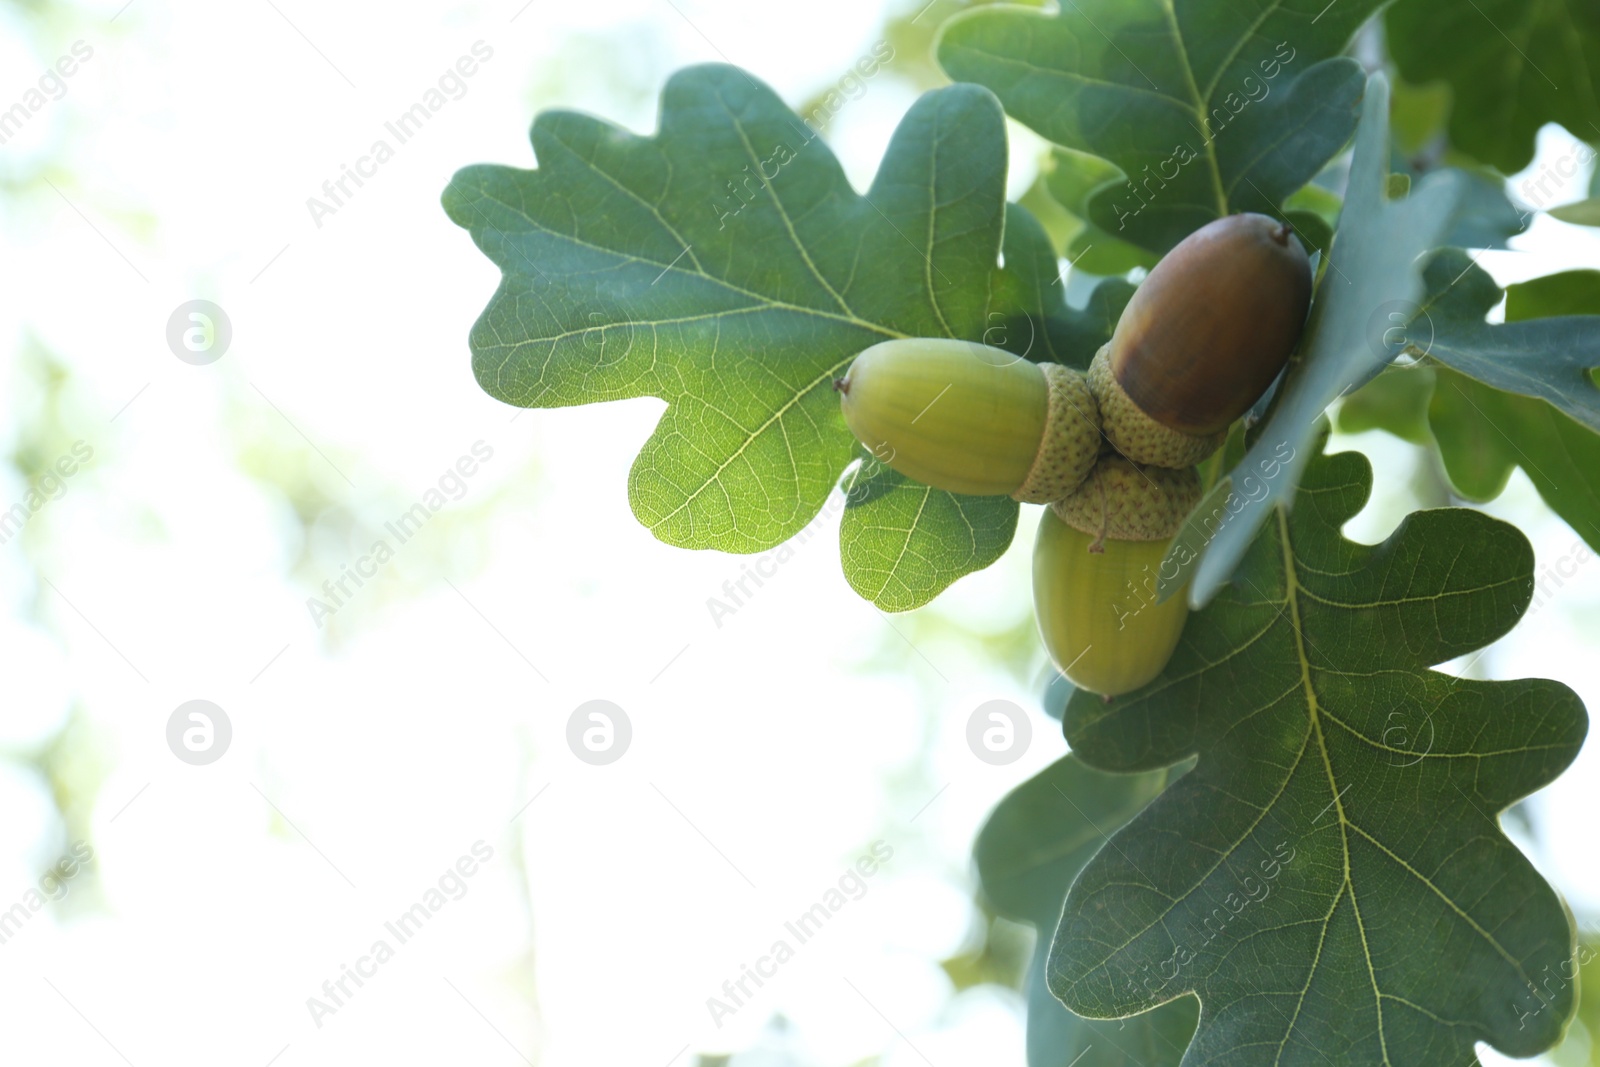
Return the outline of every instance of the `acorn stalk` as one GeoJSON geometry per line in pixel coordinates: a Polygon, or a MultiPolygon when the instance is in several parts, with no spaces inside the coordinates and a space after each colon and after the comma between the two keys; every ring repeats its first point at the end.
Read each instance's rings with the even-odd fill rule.
{"type": "Polygon", "coordinates": [[[1035,364],[1006,351],[973,342],[945,339],[896,339],[864,349],[836,385],[845,422],[860,442],[880,461],[912,479],[935,488],[969,495],[1009,495],[1024,502],[1045,503],[1064,497],[1077,487],[1092,468],[1101,443],[1099,409],[1083,374],[1058,364],[1035,364]]]}

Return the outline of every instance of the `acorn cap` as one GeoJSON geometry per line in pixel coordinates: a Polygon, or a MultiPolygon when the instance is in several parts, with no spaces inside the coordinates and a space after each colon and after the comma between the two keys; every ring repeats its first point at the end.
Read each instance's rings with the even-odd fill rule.
{"type": "Polygon", "coordinates": [[[1083,484],[1066,498],[1051,505],[1062,522],[1097,539],[1089,550],[1098,552],[1105,540],[1130,541],[1155,541],[1173,538],[1201,497],[1199,478],[1193,467],[1180,470],[1151,466],[1141,467],[1118,455],[1103,456],[1083,484]]]}
{"type": "Polygon", "coordinates": [[[1064,498],[1080,485],[1094,467],[1101,445],[1101,421],[1098,403],[1084,375],[1076,370],[1054,363],[1040,364],[1048,386],[1048,406],[1045,426],[1034,461],[1020,488],[1012,494],[1014,499],[1028,503],[1049,503],[1064,498]]]}
{"type": "Polygon", "coordinates": [[[1117,451],[1134,462],[1166,468],[1186,468],[1198,463],[1217,449],[1226,440],[1227,428],[1204,436],[1193,435],[1164,425],[1145,413],[1123,388],[1113,373],[1109,342],[1099,350],[1091,364],[1087,379],[1099,405],[1102,425],[1106,438],[1117,451]]]}

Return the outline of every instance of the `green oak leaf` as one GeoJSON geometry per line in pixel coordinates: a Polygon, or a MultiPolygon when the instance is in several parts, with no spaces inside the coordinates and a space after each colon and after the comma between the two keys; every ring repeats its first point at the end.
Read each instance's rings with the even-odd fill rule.
{"type": "Polygon", "coordinates": [[[1449,480],[1461,497],[1482,502],[1500,496],[1514,468],[1521,466],[1544,499],[1589,545],[1600,547],[1600,436],[1571,420],[1546,403],[1493,389],[1458,373],[1440,367],[1428,408],[1429,423],[1449,480]]]}
{"type": "Polygon", "coordinates": [[[1321,252],[1324,261],[1329,251],[1342,202],[1339,196],[1330,190],[1314,183],[1304,186],[1284,202],[1284,216],[1292,225],[1307,250],[1321,252]]]}
{"type": "MultiPolygon", "coordinates": [[[[924,95],[903,119],[868,194],[856,194],[828,147],[766,87],[735,68],[713,65],[680,71],[665,87],[658,133],[644,138],[578,113],[545,112],[531,130],[538,170],[478,164],[459,171],[443,195],[445,209],[502,271],[501,284],[471,332],[472,365],[482,388],[498,399],[524,407],[550,407],[645,396],[661,397],[669,405],[629,475],[634,514],[659,538],[674,545],[742,552],[765,551],[801,530],[816,514],[858,449],[840,415],[832,383],[861,349],[889,337],[948,336],[977,340],[989,329],[1004,219],[1005,139],[1003,114],[991,93],[974,86],[953,86],[924,95]]],[[[919,537],[965,536],[965,504],[943,498],[917,520],[919,537]]],[[[959,574],[939,561],[921,570],[901,602],[926,601],[959,574]]],[[[871,555],[845,544],[846,559],[871,555]]]]}
{"type": "MultiPolygon", "coordinates": [[[[1600,433],[1600,390],[1591,376],[1591,369],[1600,367],[1600,316],[1572,314],[1532,318],[1495,325],[1486,322],[1486,313],[1500,301],[1501,289],[1462,251],[1448,248],[1433,259],[1425,271],[1429,295],[1406,329],[1408,349],[1499,390],[1544,401],[1593,432],[1600,433]]],[[[1600,305],[1586,300],[1587,308],[1600,311],[1600,305]]]]}
{"type": "Polygon", "coordinates": [[[1333,229],[1318,214],[1308,211],[1287,210],[1282,213],[1285,220],[1290,223],[1299,239],[1309,253],[1320,253],[1325,258],[1331,246],[1333,237],[1333,229]]]}
{"type": "Polygon", "coordinates": [[[1507,195],[1504,180],[1492,172],[1479,168],[1455,168],[1453,172],[1461,175],[1461,197],[1454,225],[1443,241],[1449,246],[1474,249],[1505,249],[1509,239],[1524,232],[1532,220],[1533,212],[1518,208],[1507,195]]]}
{"type": "Polygon", "coordinates": [[[974,857],[984,894],[999,914],[1041,931],[1027,979],[1027,1042],[1029,1067],[1177,1067],[1195,1029],[1197,1003],[1188,997],[1131,1020],[1113,1022],[1088,1020],[1068,1012],[1050,994],[1044,979],[1050,933],[1059,921],[1063,900],[1073,879],[1105,841],[1156,797],[1174,776],[1165,770],[1123,776],[1094,770],[1069,754],[1009,793],[990,814],[974,845],[974,857]]]}
{"type": "Polygon", "coordinates": [[[1196,756],[1197,763],[1090,859],[1069,892],[1049,960],[1049,989],[1075,1012],[1097,1018],[1127,1016],[1194,992],[1201,1000],[1201,1021],[1183,1065],[1306,1067],[1334,1064],[1449,1065],[1472,1063],[1477,1040],[1517,1057],[1538,1053],[1558,1041],[1576,1000],[1571,985],[1538,994],[1534,981],[1572,956],[1575,933],[1562,901],[1499,828],[1498,813],[1555,778],[1576,757],[1588,726],[1582,703],[1569,688],[1549,680],[1481,681],[1449,676],[1427,668],[1480,648],[1510,630],[1531,601],[1533,550],[1517,529],[1474,510],[1449,508],[1412,513],[1382,545],[1356,545],[1339,532],[1370,494],[1371,468],[1364,455],[1346,452],[1311,462],[1290,509],[1277,507],[1224,592],[1190,620],[1174,657],[1151,685],[1109,702],[1081,692],[1067,706],[1063,728],[1078,758],[1105,771],[1146,773],[1196,756]]]}
{"type": "MultiPolygon", "coordinates": [[[[1286,210],[1313,214],[1322,219],[1330,231],[1336,223],[1343,202],[1338,194],[1320,184],[1313,183],[1303,187],[1285,201],[1286,210]]],[[[1320,180],[1328,180],[1331,176],[1326,173],[1320,180]]]]}
{"type": "Polygon", "coordinates": [[[1309,457],[1307,447],[1325,410],[1341,395],[1371,379],[1404,349],[1402,328],[1415,313],[1423,291],[1419,257],[1438,246],[1451,224],[1462,191],[1463,177],[1452,171],[1433,172],[1416,181],[1405,199],[1389,201],[1384,194],[1389,175],[1388,88],[1384,77],[1374,74],[1367,92],[1339,225],[1326,270],[1322,273],[1299,352],[1292,358],[1267,421],[1244,456],[1186,525],[1169,560],[1184,566],[1164,567],[1159,585],[1164,596],[1188,579],[1191,605],[1201,607],[1222,589],[1252,544],[1257,529],[1294,496],[1296,480],[1309,457]]]}
{"type": "Polygon", "coordinates": [[[841,527],[841,561],[847,581],[857,593],[884,611],[906,611],[922,606],[954,579],[993,564],[1011,543],[1017,526],[1019,505],[1008,497],[977,497],[941,492],[910,479],[864,454],[861,463],[843,481],[846,501],[841,527]]]}
{"type": "Polygon", "coordinates": [[[1239,211],[1277,212],[1283,200],[1311,180],[1345,144],[1354,128],[1364,81],[1359,63],[1338,55],[1380,0],[1277,0],[1270,4],[1222,4],[1201,0],[1074,0],[1052,15],[1013,7],[980,8],[955,17],[942,27],[937,56],[951,78],[983,84],[1000,96],[1007,113],[1063,147],[1114,163],[1120,173],[1090,192],[1085,217],[1111,236],[1160,254],[1213,218],[1239,211]]]}
{"type": "MultiPolygon", "coordinates": [[[[1600,550],[1600,435],[1542,400],[1498,390],[1450,369],[1440,368],[1429,408],[1429,422],[1448,477],[1463,497],[1485,501],[1500,495],[1514,467],[1522,467],[1543,499],[1589,545],[1600,550]]],[[[1600,271],[1573,271],[1514,286],[1507,291],[1506,323],[1542,323],[1554,316],[1578,316],[1580,312],[1600,311],[1600,271]]],[[[1566,320],[1568,345],[1583,337],[1593,360],[1600,364],[1600,316],[1586,315],[1566,320]]],[[[1499,292],[1487,278],[1472,278],[1481,300],[1499,292]]],[[[1600,393],[1590,381],[1579,381],[1572,390],[1579,395],[1600,393]]]]}
{"type": "MultiPolygon", "coordinates": [[[[1351,432],[1378,427],[1417,444],[1436,447],[1452,487],[1467,500],[1486,501],[1499,496],[1515,467],[1522,467],[1547,504],[1590,545],[1600,549],[1600,436],[1542,400],[1501,391],[1449,368],[1428,362],[1386,372],[1342,403],[1339,416],[1341,428],[1351,432]]],[[[1522,347],[1530,351],[1586,351],[1600,361],[1600,317],[1582,313],[1600,310],[1600,271],[1571,271],[1509,287],[1506,296],[1506,323],[1539,322],[1563,331],[1561,338],[1530,338],[1522,347]]],[[[1454,253],[1441,257],[1427,269],[1433,288],[1449,293],[1431,304],[1426,318],[1419,316],[1406,328],[1415,343],[1427,346],[1441,320],[1449,334],[1452,313],[1477,323],[1501,293],[1483,273],[1454,253]]],[[[1595,387],[1580,380],[1573,383],[1576,396],[1596,393],[1595,387]]]]}
{"type": "Polygon", "coordinates": [[[1043,167],[1016,203],[1028,210],[1046,232],[1054,249],[1065,249],[1086,225],[1083,221],[1066,210],[1049,192],[1047,186],[1047,173],[1043,167]]]}
{"type": "Polygon", "coordinates": [[[1533,157],[1535,134],[1547,122],[1559,122],[1575,135],[1590,141],[1600,136],[1600,102],[1593,78],[1600,65],[1600,9],[1587,0],[1472,0],[1466,7],[1447,0],[1399,0],[1386,13],[1388,49],[1405,79],[1415,84],[1444,80],[1454,92],[1448,131],[1454,146],[1508,174],[1522,170],[1533,157]]]}
{"type": "Polygon", "coordinates": [[[1507,302],[1505,318],[1512,322],[1551,317],[1600,314],[1600,271],[1590,269],[1566,271],[1510,286],[1506,291],[1507,302]]]}

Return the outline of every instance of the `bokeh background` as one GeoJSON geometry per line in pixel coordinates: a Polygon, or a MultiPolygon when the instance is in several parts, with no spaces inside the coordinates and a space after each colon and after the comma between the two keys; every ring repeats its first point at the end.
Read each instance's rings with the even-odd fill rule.
{"type": "MultiPolygon", "coordinates": [[[[849,592],[837,565],[837,513],[730,617],[707,608],[751,561],[660,545],[629,514],[625,473],[662,408],[650,400],[520,414],[483,396],[471,378],[465,336],[498,277],[437,204],[452,171],[473,161],[534,165],[525,132],[537,110],[575,107],[645,133],[669,73],[692,62],[733,61],[765,80],[802,113],[843,91],[823,136],[864,189],[891,130],[919,92],[944,81],[928,57],[934,30],[959,1],[821,0],[790,6],[707,0],[506,1],[388,6],[273,0],[0,3],[0,110],[20,100],[63,55],[77,68],[0,148],[0,510],[38,491],[39,506],[0,542],[0,911],[25,904],[0,948],[0,1062],[99,1065],[429,1063],[576,1065],[1021,1065],[1021,978],[1033,934],[986,912],[969,869],[970,840],[996,800],[1065,750],[1042,699],[1050,676],[1033,634],[1026,574],[1031,514],[1009,555],[917,613],[889,618],[849,592]],[[892,853],[860,894],[732,1015],[714,1021],[706,1006],[877,842],[892,853]],[[306,207],[478,41],[493,52],[441,110],[330,215],[306,207]],[[442,478],[447,503],[328,616],[307,608],[442,478]],[[972,710],[1000,698],[1029,709],[1033,741],[1010,766],[979,761],[965,740],[972,710]],[[431,889],[448,903],[329,1013],[308,1007],[431,889]],[[594,767],[568,747],[568,717],[591,699],[622,707],[633,731],[622,759],[594,767]],[[175,708],[212,701],[232,727],[223,757],[200,767],[176,759],[166,737],[175,708]],[[203,366],[177,359],[167,337],[176,308],[212,300],[232,324],[226,354],[203,366]],[[850,65],[887,40],[895,56],[869,81],[840,83],[850,65]],[[91,857],[67,880],[48,872],[73,855],[91,857]],[[447,477],[476,448],[474,474],[447,477]]],[[[1561,781],[1508,816],[1508,829],[1593,933],[1600,918],[1600,758],[1593,744],[1561,781]]],[[[1600,567],[1589,560],[1507,638],[1461,669],[1483,677],[1552,676],[1599,706],[1600,567]]],[[[1449,501],[1430,457],[1388,436],[1338,437],[1372,456],[1384,475],[1350,536],[1379,540],[1411,509],[1449,501]]],[[[1503,284],[1600,261],[1593,232],[1545,219],[1482,263],[1503,284]]],[[[1578,542],[1519,473],[1490,511],[1523,525],[1546,568],[1578,542]]],[[[1011,195],[1036,203],[1042,143],[1013,126],[1011,195]]],[[[1600,1062],[1600,1018],[1575,1027],[1559,1063],[1600,1062]]],[[[1530,174],[1572,149],[1572,134],[1550,127],[1530,174]]],[[[1583,172],[1544,207],[1585,196],[1583,172]]]]}

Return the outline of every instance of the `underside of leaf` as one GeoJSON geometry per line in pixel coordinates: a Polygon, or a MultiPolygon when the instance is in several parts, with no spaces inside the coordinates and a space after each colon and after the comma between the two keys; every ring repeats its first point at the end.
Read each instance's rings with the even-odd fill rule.
{"type": "MultiPolygon", "coordinates": [[[[669,405],[628,477],[633,511],[659,539],[683,547],[749,552],[768,550],[808,526],[859,447],[841,419],[833,383],[861,350],[888,337],[957,337],[1083,366],[1116,320],[1067,310],[1043,233],[1022,208],[1009,208],[1017,261],[1000,269],[1001,242],[1007,231],[1004,120],[994,96],[975,86],[955,86],[924,95],[901,122],[870,191],[859,196],[821,138],[762,84],[732,67],[703,66],[676,74],[664,91],[659,133],[641,138],[586,115],[543,113],[532,128],[538,170],[481,165],[459,171],[444,194],[445,209],[502,271],[501,284],[471,333],[474,372],[488,394],[521,407],[550,407],[654,395],[669,405]]],[[[967,500],[901,480],[886,480],[866,503],[853,499],[843,527],[843,556],[850,583],[888,611],[921,606],[961,575],[993,562],[1010,542],[1018,507],[1008,499],[967,500]]]]}
{"type": "Polygon", "coordinates": [[[473,365],[480,383],[492,396],[520,406],[554,406],[654,395],[670,405],[630,475],[630,495],[639,520],[672,545],[749,552],[772,548],[811,521],[856,449],[837,409],[832,383],[860,350],[882,339],[906,336],[981,337],[1003,228],[1004,132],[998,104],[980,88],[957,87],[924,96],[905,119],[867,196],[856,195],[825,143],[765,87],[734,67],[706,66],[679,72],[664,91],[660,132],[646,139],[576,113],[544,113],[533,126],[538,171],[483,165],[461,170],[444,194],[446,209],[503,271],[502,284],[472,332],[473,365]]]}

